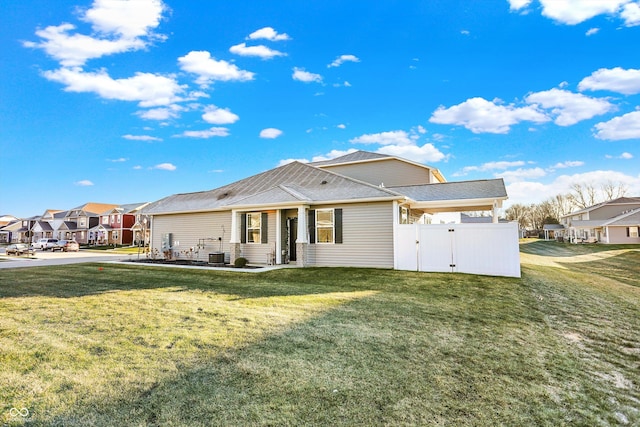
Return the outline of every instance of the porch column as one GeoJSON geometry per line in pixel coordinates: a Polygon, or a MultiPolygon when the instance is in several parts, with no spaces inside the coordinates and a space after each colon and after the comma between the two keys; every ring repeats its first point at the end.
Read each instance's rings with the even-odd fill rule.
{"type": "Polygon", "coordinates": [[[308,238],[307,233],[308,233],[307,226],[307,210],[308,206],[302,206],[298,207],[298,225],[296,245],[296,251],[297,265],[303,266],[307,265],[308,238]]]}
{"type": "Polygon", "coordinates": [[[497,223],[499,222],[498,213],[498,201],[496,200],[495,199],[493,203],[492,214],[492,223],[497,223]]]}
{"type": "Polygon", "coordinates": [[[230,263],[234,265],[235,259],[240,257],[241,250],[238,229],[238,213],[236,210],[232,210],[231,215],[231,228],[230,243],[230,263]]]}
{"type": "Polygon", "coordinates": [[[282,264],[282,210],[278,209],[276,211],[276,232],[275,253],[275,264],[282,264]]]}

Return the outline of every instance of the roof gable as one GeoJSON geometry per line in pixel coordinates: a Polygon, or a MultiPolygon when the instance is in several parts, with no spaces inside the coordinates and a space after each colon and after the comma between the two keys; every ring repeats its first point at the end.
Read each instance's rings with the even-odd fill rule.
{"type": "Polygon", "coordinates": [[[143,212],[153,214],[164,213],[213,210],[238,206],[260,205],[277,202],[283,203],[303,200],[308,203],[376,198],[401,198],[398,193],[347,177],[300,162],[293,162],[209,191],[173,195],[150,204],[143,212]]]}
{"type": "Polygon", "coordinates": [[[330,168],[340,166],[352,165],[360,163],[368,163],[388,161],[392,160],[415,166],[416,166],[430,172],[439,182],[446,182],[446,180],[438,169],[424,164],[400,157],[360,150],[343,156],[328,160],[310,163],[311,165],[322,168],[330,168]]]}

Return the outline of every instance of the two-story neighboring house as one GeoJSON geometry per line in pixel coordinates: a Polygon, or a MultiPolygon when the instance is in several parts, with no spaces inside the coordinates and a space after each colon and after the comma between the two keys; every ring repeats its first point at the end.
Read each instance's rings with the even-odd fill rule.
{"type": "Polygon", "coordinates": [[[64,214],[63,222],[58,230],[62,238],[75,240],[81,244],[87,244],[95,241],[95,236],[92,229],[98,226],[100,213],[118,206],[114,204],[92,203],[86,203],[86,204],[68,211],[64,214]]]}
{"type": "Polygon", "coordinates": [[[640,197],[622,197],[594,205],[562,217],[560,222],[565,228],[564,237],[570,241],[576,243],[587,242],[591,243],[595,242],[613,244],[640,244],[640,197]]]}
{"type": "Polygon", "coordinates": [[[121,205],[108,210],[104,212],[100,215],[99,224],[91,231],[96,234],[96,244],[106,244],[131,245],[140,237],[136,235],[137,230],[134,230],[140,215],[140,209],[149,203],[135,203],[133,204],[121,205]]]}

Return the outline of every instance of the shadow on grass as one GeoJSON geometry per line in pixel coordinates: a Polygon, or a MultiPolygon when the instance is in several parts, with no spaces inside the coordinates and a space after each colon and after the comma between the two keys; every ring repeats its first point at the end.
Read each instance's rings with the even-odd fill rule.
{"type": "MultiPolygon", "coordinates": [[[[225,271],[166,268],[158,267],[151,268],[118,264],[85,263],[68,265],[0,270],[0,298],[13,298],[42,296],[64,298],[72,298],[118,291],[171,288],[178,290],[195,290],[233,295],[239,299],[314,294],[340,291],[345,292],[356,290],[389,290],[395,288],[402,292],[405,281],[423,280],[423,285],[427,286],[433,279],[438,280],[445,275],[362,268],[325,268],[283,269],[254,274],[240,273],[225,271]]],[[[475,280],[467,275],[448,275],[452,281],[475,280]]]]}
{"type": "MultiPolygon", "coordinates": [[[[563,408],[548,399],[545,388],[549,380],[544,360],[539,359],[535,345],[523,345],[519,334],[532,339],[532,322],[516,310],[496,314],[494,299],[487,305],[471,301],[450,304],[447,289],[441,287],[428,304],[409,295],[390,300],[376,295],[350,301],[243,347],[230,349],[214,356],[184,363],[180,372],[155,381],[142,389],[125,393],[117,399],[88,398],[65,413],[44,421],[53,425],[190,425],[378,425],[401,424],[417,425],[440,424],[467,425],[543,425],[562,418],[563,408]]],[[[514,306],[510,297],[499,303],[514,306]]]]}
{"type": "Polygon", "coordinates": [[[525,241],[520,244],[520,252],[528,254],[550,257],[571,257],[588,254],[602,252],[618,250],[640,250],[640,245],[606,244],[573,244],[564,242],[537,240],[532,242],[525,241]]]}
{"type": "Polygon", "coordinates": [[[615,280],[615,281],[640,288],[640,251],[630,251],[608,257],[595,260],[591,260],[583,262],[564,262],[558,259],[557,263],[561,265],[565,268],[572,271],[591,275],[595,277],[603,277],[615,280]]]}

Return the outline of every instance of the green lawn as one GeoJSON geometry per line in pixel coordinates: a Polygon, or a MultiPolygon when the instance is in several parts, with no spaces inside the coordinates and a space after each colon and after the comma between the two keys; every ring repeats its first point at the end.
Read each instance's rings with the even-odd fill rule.
{"type": "Polygon", "coordinates": [[[0,269],[0,425],[119,426],[300,425],[474,425],[551,426],[640,425],[640,252],[637,247],[593,247],[535,241],[522,244],[522,279],[364,269],[285,269],[257,274],[105,264],[82,264],[56,267],[0,269]],[[17,412],[24,407],[30,412],[25,417],[17,412]]]}

